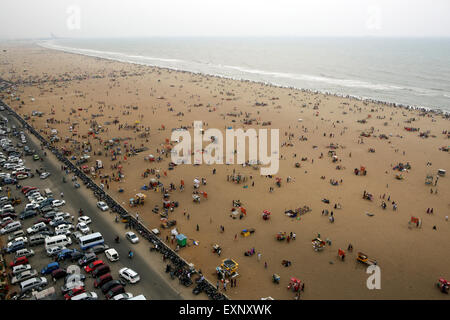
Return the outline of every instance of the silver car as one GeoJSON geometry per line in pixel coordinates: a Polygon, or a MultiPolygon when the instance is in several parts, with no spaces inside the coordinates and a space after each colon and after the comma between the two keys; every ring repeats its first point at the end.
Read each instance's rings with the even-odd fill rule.
{"type": "Polygon", "coordinates": [[[33,269],[34,270],[29,270],[23,271],[23,272],[18,274],[11,279],[11,284],[15,284],[29,279],[37,276],[37,271],[33,269]]]}

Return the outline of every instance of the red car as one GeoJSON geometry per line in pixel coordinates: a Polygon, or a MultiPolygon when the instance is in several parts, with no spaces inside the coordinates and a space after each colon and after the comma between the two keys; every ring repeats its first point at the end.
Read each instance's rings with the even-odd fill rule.
{"type": "Polygon", "coordinates": [[[53,219],[47,218],[40,218],[36,220],[35,223],[36,224],[42,222],[46,223],[44,224],[49,224],[49,222],[53,219]]]}
{"type": "Polygon", "coordinates": [[[35,187],[24,187],[24,189],[22,189],[22,191],[25,195],[30,192],[30,191],[38,189],[35,187]]]}
{"type": "Polygon", "coordinates": [[[31,186],[24,186],[21,190],[22,193],[24,193],[30,189],[31,188],[33,187],[31,186]]]}
{"type": "Polygon", "coordinates": [[[85,292],[85,291],[84,287],[77,287],[67,292],[64,296],[65,300],[71,300],[71,298],[75,296],[85,292]]]}
{"type": "Polygon", "coordinates": [[[20,265],[28,264],[29,262],[27,257],[26,256],[22,256],[22,257],[17,258],[12,262],[10,263],[10,267],[12,267],[20,265]]]}
{"type": "Polygon", "coordinates": [[[84,267],[84,270],[88,273],[89,273],[93,271],[100,266],[104,265],[104,262],[101,260],[98,260],[94,261],[88,265],[84,267]]]}

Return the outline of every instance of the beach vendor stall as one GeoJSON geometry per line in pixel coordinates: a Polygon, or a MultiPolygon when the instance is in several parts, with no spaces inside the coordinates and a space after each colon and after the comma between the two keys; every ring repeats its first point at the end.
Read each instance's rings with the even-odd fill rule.
{"type": "Polygon", "coordinates": [[[294,277],[293,276],[290,280],[290,281],[287,288],[288,290],[290,289],[294,292],[301,291],[299,290],[304,291],[304,286],[300,280],[294,277]]]}
{"type": "Polygon", "coordinates": [[[232,259],[227,259],[223,260],[221,265],[216,268],[217,276],[218,274],[219,279],[234,278],[238,276],[239,274],[237,273],[238,267],[238,263],[232,259]]]}
{"type": "Polygon", "coordinates": [[[185,247],[187,244],[187,237],[183,234],[178,234],[176,237],[177,245],[181,247],[185,247]]]}

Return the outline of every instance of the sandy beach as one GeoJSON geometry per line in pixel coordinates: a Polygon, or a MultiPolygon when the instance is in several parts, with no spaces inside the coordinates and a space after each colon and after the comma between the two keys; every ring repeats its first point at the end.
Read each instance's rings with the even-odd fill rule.
{"type": "MultiPolygon", "coordinates": [[[[276,299],[294,299],[294,293],[287,289],[291,276],[300,279],[306,284],[301,299],[450,299],[435,287],[439,277],[450,279],[450,186],[449,175],[437,176],[438,169],[449,170],[450,119],[444,115],[325,94],[126,63],[61,52],[26,43],[1,43],[0,48],[0,77],[14,84],[12,88],[0,93],[0,97],[46,136],[58,136],[54,145],[65,149],[78,159],[88,150],[89,162],[82,164],[92,168],[101,159],[104,168],[97,171],[95,180],[150,228],[159,228],[162,240],[170,235],[170,229],[161,228],[161,216],[151,211],[156,206],[163,207],[163,196],[159,190],[141,190],[152,178],[160,181],[167,189],[172,182],[176,189],[170,192],[170,200],[180,204],[169,215],[169,220],[176,220],[176,229],[188,237],[188,246],[180,249],[179,254],[200,269],[212,283],[217,283],[215,270],[224,258],[233,258],[239,265],[236,287],[227,286],[226,293],[231,299],[257,299],[270,296],[276,299]],[[280,169],[273,177],[261,176],[258,166],[226,165],[178,165],[172,170],[167,169],[171,160],[168,146],[173,128],[187,127],[192,134],[194,121],[203,121],[203,129],[248,128],[280,129],[280,169]],[[357,261],[359,251],[378,261],[381,272],[381,290],[368,290],[366,267],[357,261]],[[200,204],[192,201],[193,181],[206,179],[206,185],[200,184],[199,191],[207,193],[207,199],[200,195],[200,204]],[[247,212],[241,219],[232,217],[233,200],[239,200],[247,212]],[[318,236],[329,241],[322,251],[316,252],[310,241],[318,236]],[[147,195],[144,205],[130,207],[128,201],[138,193],[147,195]],[[307,205],[311,211],[293,218],[284,213],[307,205]],[[276,241],[277,232],[295,233],[295,239],[276,241]],[[254,227],[255,232],[247,237],[241,236],[241,230],[254,227]],[[222,246],[221,257],[211,251],[214,244],[222,246]],[[412,217],[421,218],[421,228],[409,223],[412,217]],[[347,253],[344,262],[337,256],[340,248],[347,253]],[[281,277],[280,285],[271,282],[274,273],[281,277]],[[232,175],[244,178],[239,184],[229,180],[232,175]],[[144,158],[151,154],[162,160],[151,162],[144,158]],[[356,175],[354,169],[366,168],[366,175],[356,175]],[[270,219],[263,220],[263,210],[271,212],[270,219]],[[117,142],[106,150],[105,143],[112,139],[117,142]],[[253,247],[256,253],[251,256],[243,255],[253,247]],[[403,171],[395,170],[400,163],[407,167],[403,171]],[[372,200],[363,199],[365,193],[372,194],[372,200]],[[282,266],[282,260],[291,261],[290,266],[282,266]],[[132,154],[136,148],[146,148],[141,152],[132,154]],[[425,183],[427,175],[431,175],[429,184],[425,183]],[[182,179],[185,189],[179,191],[182,179]],[[280,177],[280,188],[275,182],[280,177]],[[354,250],[347,251],[350,243],[354,250]]],[[[177,246],[168,238],[172,249],[177,246]]]]}

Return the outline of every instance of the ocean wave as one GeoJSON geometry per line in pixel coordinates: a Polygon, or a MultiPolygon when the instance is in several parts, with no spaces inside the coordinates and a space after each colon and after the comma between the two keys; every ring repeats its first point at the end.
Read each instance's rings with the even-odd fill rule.
{"type": "MultiPolygon", "coordinates": [[[[411,87],[389,84],[374,83],[367,81],[355,79],[344,79],[328,76],[322,73],[319,76],[315,75],[281,72],[263,70],[255,69],[248,67],[229,65],[216,64],[209,62],[188,61],[179,59],[154,57],[142,55],[130,54],[119,52],[69,47],[56,44],[52,40],[39,42],[38,44],[46,48],[90,56],[98,57],[127,63],[142,64],[152,66],[172,69],[172,70],[192,72],[198,74],[208,74],[214,76],[225,77],[238,80],[246,80],[255,81],[254,79],[249,78],[249,75],[260,76],[256,81],[286,87],[295,87],[295,85],[283,85],[278,83],[277,79],[287,79],[328,84],[332,86],[360,89],[365,89],[374,92],[381,91],[393,93],[402,91],[419,96],[450,97],[449,93],[438,90],[411,87]],[[227,68],[228,70],[239,71],[234,73],[226,72],[227,68]],[[205,73],[205,67],[209,70],[205,73]]],[[[345,94],[326,89],[325,92],[335,94],[345,94]]]]}

